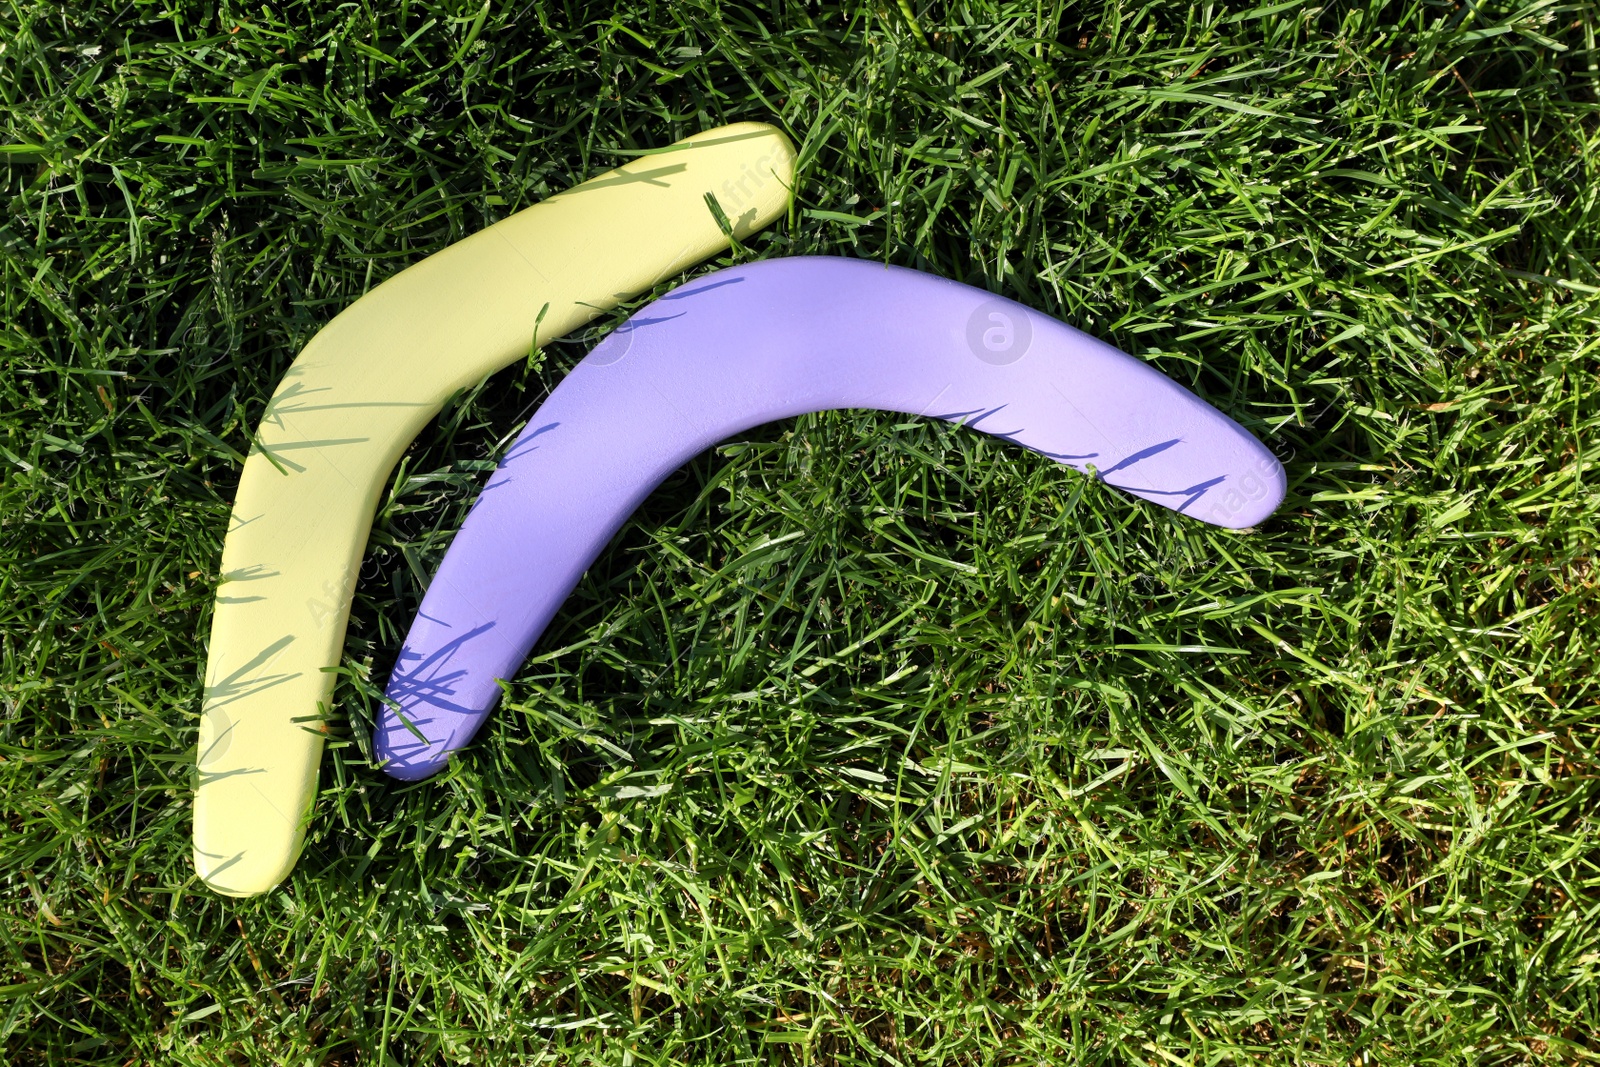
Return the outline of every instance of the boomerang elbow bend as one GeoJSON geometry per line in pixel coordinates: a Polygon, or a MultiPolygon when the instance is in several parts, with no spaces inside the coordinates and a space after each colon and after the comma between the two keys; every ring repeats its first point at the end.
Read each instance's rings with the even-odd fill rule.
{"type": "Polygon", "coordinates": [[[1275,457],[1243,428],[1154,369],[1093,337],[988,292],[916,271],[833,257],[797,257],[726,269],[687,284],[645,307],[589,353],[549,395],[493,473],[434,576],[392,673],[374,741],[385,771],[401,779],[426,778],[472,738],[500,694],[498,679],[510,679],[583,573],[647,494],[677,467],[717,441],[774,419],[834,408],[875,408],[959,422],[1095,474],[1109,484],[1206,522],[1234,528],[1250,527],[1271,513],[1285,494],[1284,472],[1275,457]]]}
{"type": "Polygon", "coordinates": [[[713,193],[738,237],[774,221],[787,207],[795,157],[787,138],[770,126],[746,122],[697,135],[594,178],[480,231],[384,281],[329,322],[302,351],[270,400],[240,479],[221,559],[222,578],[212,618],[197,757],[199,776],[194,815],[194,861],[203,880],[223,894],[249,895],[267,890],[288,874],[300,849],[314,794],[323,736],[318,722],[329,704],[357,572],[379,496],[400,452],[449,396],[527,352],[532,342],[558,337],[673,273],[728,247],[728,238],[705,200],[713,193]]]}

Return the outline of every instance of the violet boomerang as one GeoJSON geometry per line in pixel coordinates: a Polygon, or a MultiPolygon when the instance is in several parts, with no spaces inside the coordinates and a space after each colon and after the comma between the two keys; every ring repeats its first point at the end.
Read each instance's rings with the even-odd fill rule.
{"type": "Polygon", "coordinates": [[[1090,463],[1106,483],[1206,522],[1237,529],[1252,526],[1274,511],[1285,491],[1284,471],[1274,456],[1239,425],[1152,368],[1099,340],[1012,301],[926,273],[854,259],[798,256],[721,270],[682,287],[644,307],[591,351],[550,394],[491,477],[433,578],[386,690],[390,702],[380,716],[374,747],[387,773],[409,781],[429,776],[472,738],[500,694],[498,680],[511,678],[583,573],[645,497],[675,469],[719,441],[765,422],[826,409],[875,408],[960,422],[1084,470],[1090,463]]]}

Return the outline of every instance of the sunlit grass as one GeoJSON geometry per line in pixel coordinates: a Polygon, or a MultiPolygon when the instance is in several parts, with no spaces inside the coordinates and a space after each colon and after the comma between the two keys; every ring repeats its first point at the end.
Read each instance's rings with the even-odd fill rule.
{"type": "Polygon", "coordinates": [[[1600,54],[1591,4],[885,4],[865,6],[346,4],[20,3],[0,9],[0,758],[0,1057],[9,1063],[1414,1064],[1576,1062],[1600,1058],[1600,827],[1596,823],[1596,443],[1600,420],[1600,54]],[[367,724],[423,588],[493,461],[551,386],[621,314],[506,371],[451,404],[403,459],[379,513],[354,608],[307,854],[280,891],[242,903],[206,891],[189,865],[190,793],[204,638],[233,484],[266,398],[301,345],[362,291],[411,262],[643,149],[725,121],[775,121],[802,151],[795,211],[726,260],[818,253],[886,259],[996,290],[1111,341],[1206,396],[1285,458],[1291,494],[1272,521],[1241,536],[1142,503],[1000,441],[943,424],[854,411],[773,424],[697,459],[653,495],[568,601],[479,741],[442,778],[403,787],[368,765],[367,724]]]}

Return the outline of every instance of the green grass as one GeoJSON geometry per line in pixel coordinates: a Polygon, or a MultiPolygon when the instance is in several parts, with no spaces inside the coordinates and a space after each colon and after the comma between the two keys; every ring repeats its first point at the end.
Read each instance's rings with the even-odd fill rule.
{"type": "Polygon", "coordinates": [[[1588,3],[882,3],[860,7],[696,4],[256,3],[12,0],[0,9],[0,886],[0,1058],[9,1064],[772,1063],[847,1064],[1512,1064],[1600,1060],[1600,836],[1596,441],[1600,425],[1600,14],[1588,3]],[[1111,341],[1209,398],[1285,457],[1292,488],[1280,513],[1253,533],[1229,534],[1131,499],[1030,453],[946,424],[854,411],[773,424],[697,459],[657,491],[579,586],[479,741],[440,779],[405,787],[371,769],[366,732],[401,636],[487,465],[615,315],[459,397],[406,455],[378,516],[354,606],[315,824],[293,879],[256,901],[219,899],[196,881],[189,860],[190,791],[208,610],[240,457],[276,379],[319,326],[389,273],[648,146],[746,118],[779,123],[802,150],[795,213],[723,261],[803,253],[849,254],[923,268],[1007,294],[1111,341]]]}

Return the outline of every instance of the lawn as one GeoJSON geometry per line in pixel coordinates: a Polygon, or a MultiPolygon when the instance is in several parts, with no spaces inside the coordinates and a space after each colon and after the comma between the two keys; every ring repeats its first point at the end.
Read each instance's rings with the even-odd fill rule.
{"type": "Polygon", "coordinates": [[[0,12],[0,1024],[6,1064],[1523,1064],[1600,1060],[1599,579],[1593,557],[1600,506],[1600,12],[1587,2],[952,3],[579,5],[375,0],[346,4],[11,0],[0,12]],[[696,459],[654,493],[569,599],[480,739],[441,778],[402,786],[371,766],[368,730],[401,637],[485,473],[551,387],[628,309],[545,347],[452,401],[401,461],[383,500],[357,589],[309,845],[289,882],[252,901],[219,898],[193,876],[189,837],[204,641],[233,488],[266,397],[319,326],[388,274],[645,148],[739,119],[777,123],[801,150],[794,210],[718,263],[822,252],[914,266],[999,292],[1110,341],[1207,397],[1283,457],[1291,488],[1277,516],[1244,534],[1201,525],[998,440],[947,424],[859,410],[773,423],[696,459]]]}

